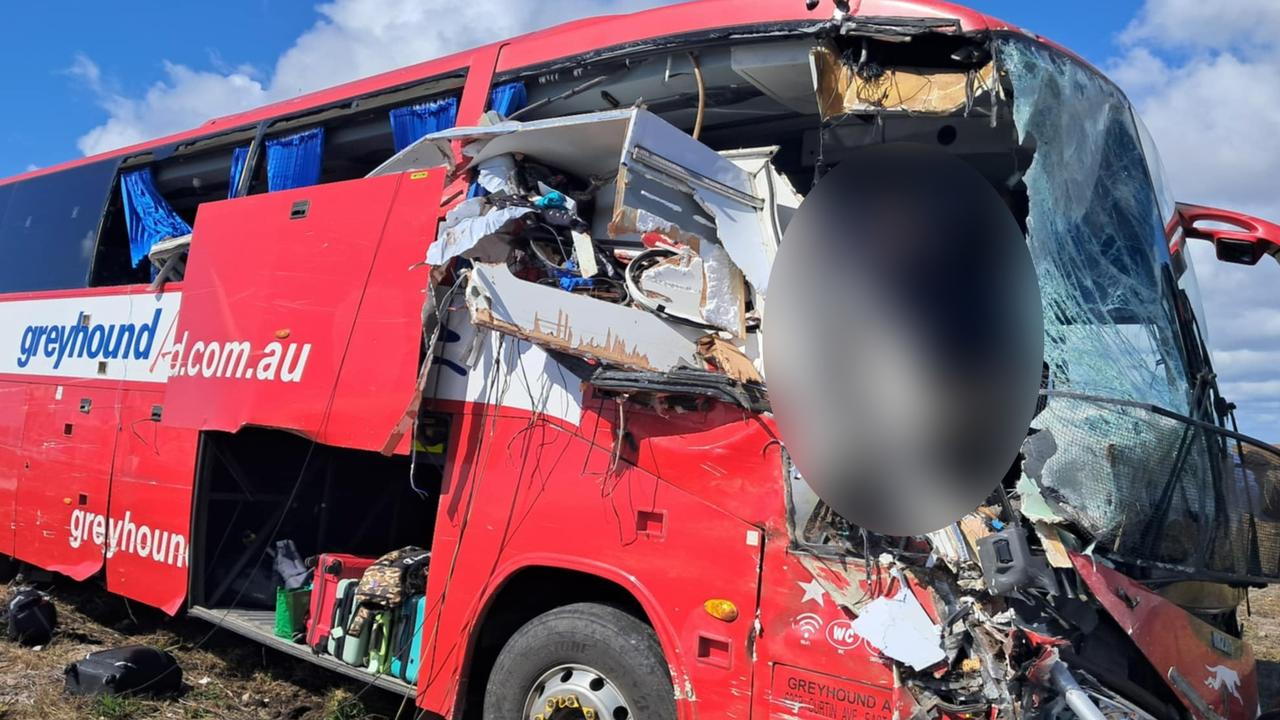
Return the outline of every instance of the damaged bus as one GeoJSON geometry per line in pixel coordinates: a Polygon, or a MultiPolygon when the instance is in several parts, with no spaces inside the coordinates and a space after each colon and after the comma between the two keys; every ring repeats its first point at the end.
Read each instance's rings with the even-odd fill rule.
{"type": "Polygon", "coordinates": [[[578,21],[208,122],[190,131],[0,182],[0,245],[11,260],[0,275],[0,554],[174,613],[186,612],[276,649],[412,697],[427,716],[451,718],[791,718],[885,720],[938,717],[1251,720],[1258,715],[1258,674],[1239,621],[1249,588],[1280,581],[1280,453],[1235,431],[1232,404],[1218,392],[1187,242],[1213,241],[1220,261],[1249,264],[1280,256],[1280,227],[1235,212],[1175,202],[1150,139],[1123,93],[1096,70],[1055,44],[959,6],[925,0],[822,4],[797,0],[701,0],[638,13],[578,21]],[[861,147],[891,142],[930,146],[962,160],[998,192],[1025,237],[1043,295],[1046,385],[1021,455],[993,499],[947,528],[919,537],[885,537],[851,525],[809,489],[775,430],[761,352],[770,267],[788,223],[826,172],[861,147]],[[372,562],[404,547],[430,551],[426,572],[358,633],[342,614],[372,562]],[[279,570],[295,548],[312,574],[309,591],[279,570]],[[310,593],[282,638],[275,633],[291,592],[310,593]]]}

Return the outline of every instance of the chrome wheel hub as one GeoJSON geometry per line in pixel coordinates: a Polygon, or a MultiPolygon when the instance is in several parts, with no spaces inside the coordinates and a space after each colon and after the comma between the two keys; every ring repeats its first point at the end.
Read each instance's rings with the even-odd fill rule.
{"type": "Polygon", "coordinates": [[[527,697],[523,717],[527,720],[634,720],[634,714],[620,690],[602,674],[586,666],[575,664],[565,664],[545,672],[534,685],[527,697]]]}

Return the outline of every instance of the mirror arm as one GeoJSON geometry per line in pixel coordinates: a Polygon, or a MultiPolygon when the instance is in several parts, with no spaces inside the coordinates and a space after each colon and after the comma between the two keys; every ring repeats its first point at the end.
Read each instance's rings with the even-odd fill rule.
{"type": "Polygon", "coordinates": [[[1218,250],[1219,259],[1253,265],[1265,255],[1270,255],[1280,263],[1280,225],[1239,212],[1185,203],[1177,203],[1177,216],[1183,230],[1184,237],[1212,242],[1218,250]],[[1237,248],[1252,247],[1252,257],[1247,261],[1227,257],[1239,258],[1228,253],[1226,245],[1237,248]],[[1236,229],[1201,228],[1198,224],[1211,222],[1229,225],[1236,229]]]}

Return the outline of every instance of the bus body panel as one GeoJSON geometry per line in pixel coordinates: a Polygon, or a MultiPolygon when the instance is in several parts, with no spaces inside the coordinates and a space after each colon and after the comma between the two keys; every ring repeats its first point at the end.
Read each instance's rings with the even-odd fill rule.
{"type": "MultiPolygon", "coordinates": [[[[759,529],[629,463],[614,464],[614,449],[590,442],[554,421],[511,408],[471,406],[456,417],[450,440],[451,458],[438,512],[432,568],[428,576],[426,634],[418,700],[427,710],[451,717],[465,677],[475,631],[493,597],[512,575],[527,567],[552,567],[574,570],[615,582],[635,598],[650,619],[669,662],[681,717],[723,717],[740,707],[751,691],[753,664],[747,650],[755,612],[763,534],[759,529]],[[716,619],[703,610],[703,602],[715,598],[731,600],[739,610],[739,619],[731,624],[716,619]]],[[[692,468],[669,468],[671,472],[698,472],[692,468]]]]}
{"type": "Polygon", "coordinates": [[[118,434],[119,387],[94,387],[72,382],[64,385],[29,384],[27,398],[28,415],[23,434],[24,468],[18,482],[14,557],[80,581],[96,573],[103,565],[103,546],[97,540],[105,537],[105,522],[85,522],[90,517],[104,517],[108,509],[112,460],[118,434]]]}
{"type": "Polygon", "coordinates": [[[174,424],[192,429],[233,431],[251,425],[291,430],[331,445],[379,451],[409,400],[416,375],[425,269],[411,270],[422,244],[434,233],[435,222],[421,209],[438,207],[442,180],[437,172],[412,181],[393,175],[249,197],[204,206],[197,221],[182,314],[170,353],[174,368],[165,399],[174,424]]]}
{"type": "MultiPolygon", "coordinates": [[[[417,171],[402,176],[365,289],[334,397],[334,408],[344,408],[340,417],[347,421],[341,428],[330,426],[335,435],[340,432],[343,446],[382,450],[412,398],[423,353],[421,322],[430,270],[423,262],[425,249],[436,236],[438,214],[423,209],[438,207],[444,187],[444,171],[417,171]]],[[[394,449],[402,453],[408,452],[411,433],[404,433],[394,449]]]]}
{"type": "Polygon", "coordinates": [[[26,383],[0,382],[0,553],[12,556],[14,552],[16,499],[19,480],[23,472],[25,461],[22,446],[22,440],[27,414],[27,387],[26,383]]]}
{"type": "Polygon", "coordinates": [[[106,583],[110,591],[174,614],[181,608],[187,594],[190,545],[189,535],[197,434],[189,429],[177,428],[166,422],[163,391],[125,388],[120,408],[121,430],[114,461],[107,540],[106,583]]]}

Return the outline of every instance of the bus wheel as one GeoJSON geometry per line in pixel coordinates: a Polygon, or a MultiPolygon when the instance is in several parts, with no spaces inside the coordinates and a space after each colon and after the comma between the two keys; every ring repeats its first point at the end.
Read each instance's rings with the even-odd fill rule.
{"type": "Polygon", "coordinates": [[[516,631],[501,650],[489,678],[484,698],[484,719],[494,720],[674,720],[676,716],[673,687],[668,667],[653,630],[640,620],[616,608],[589,602],[561,607],[538,616],[516,631]]]}

